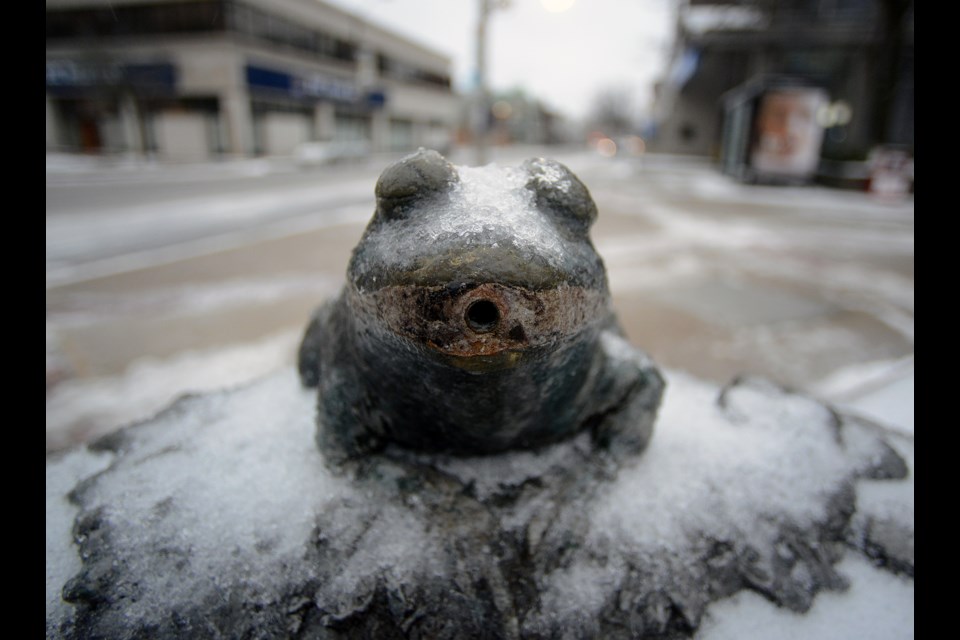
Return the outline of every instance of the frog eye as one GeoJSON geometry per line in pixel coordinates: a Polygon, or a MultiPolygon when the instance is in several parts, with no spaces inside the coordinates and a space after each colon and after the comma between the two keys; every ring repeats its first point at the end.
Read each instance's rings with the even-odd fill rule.
{"type": "Polygon", "coordinates": [[[535,194],[535,202],[538,209],[552,214],[580,231],[586,231],[597,218],[597,208],[586,186],[564,165],[556,161],[543,158],[532,158],[523,163],[523,167],[530,176],[525,186],[535,194]]]}
{"type": "Polygon", "coordinates": [[[436,151],[421,148],[417,152],[404,158],[385,169],[378,181],[375,189],[378,213],[387,219],[404,219],[419,201],[449,189],[459,178],[454,166],[436,151]]]}

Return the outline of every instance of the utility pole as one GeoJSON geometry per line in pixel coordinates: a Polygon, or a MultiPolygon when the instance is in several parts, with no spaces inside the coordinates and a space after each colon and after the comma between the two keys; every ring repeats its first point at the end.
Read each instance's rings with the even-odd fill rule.
{"type": "Polygon", "coordinates": [[[509,8],[510,0],[478,0],[479,5],[476,41],[476,83],[474,99],[473,124],[475,151],[475,162],[478,167],[487,164],[488,149],[489,107],[489,99],[486,81],[486,35],[488,19],[493,10],[509,8]]]}

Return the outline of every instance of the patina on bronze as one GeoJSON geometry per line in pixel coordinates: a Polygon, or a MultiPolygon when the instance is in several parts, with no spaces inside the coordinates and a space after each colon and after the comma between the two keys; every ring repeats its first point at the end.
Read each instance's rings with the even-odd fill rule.
{"type": "Polygon", "coordinates": [[[562,164],[541,158],[528,160],[518,169],[454,167],[438,153],[422,149],[385,169],[376,186],[377,209],[351,259],[343,293],[314,312],[300,347],[299,368],[303,385],[319,387],[318,443],[332,457],[342,459],[394,444],[411,449],[459,454],[484,454],[548,444],[589,429],[599,445],[637,452],[648,442],[665,383],[653,363],[624,340],[611,308],[605,269],[587,234],[598,213],[587,188],[562,164]]]}

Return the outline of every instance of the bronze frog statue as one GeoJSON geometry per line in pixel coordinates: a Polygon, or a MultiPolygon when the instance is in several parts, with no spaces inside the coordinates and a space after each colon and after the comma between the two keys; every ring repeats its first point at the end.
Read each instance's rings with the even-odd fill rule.
{"type": "Polygon", "coordinates": [[[587,234],[598,213],[586,186],[561,163],[541,158],[531,159],[518,168],[454,166],[436,152],[422,149],[385,169],[376,186],[376,210],[351,258],[343,292],[314,312],[299,349],[299,370],[303,385],[318,388],[318,445],[332,458],[341,460],[393,445],[416,450],[463,455],[487,454],[549,444],[588,430],[598,446],[633,452],[643,449],[650,437],[665,384],[653,361],[626,341],[612,310],[604,265],[587,234]]]}

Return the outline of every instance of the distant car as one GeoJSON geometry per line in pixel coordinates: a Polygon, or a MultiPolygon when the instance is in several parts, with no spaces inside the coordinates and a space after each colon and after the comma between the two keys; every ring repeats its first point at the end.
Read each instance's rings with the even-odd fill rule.
{"type": "Polygon", "coordinates": [[[314,166],[361,159],[369,156],[371,149],[370,144],[366,141],[331,141],[329,142],[312,142],[302,143],[295,148],[294,154],[297,164],[302,167],[314,166]]]}

